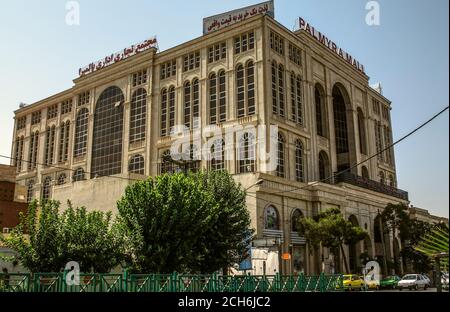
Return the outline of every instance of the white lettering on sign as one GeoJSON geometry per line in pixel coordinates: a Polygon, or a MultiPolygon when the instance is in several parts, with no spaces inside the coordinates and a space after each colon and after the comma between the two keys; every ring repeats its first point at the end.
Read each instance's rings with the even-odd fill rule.
{"type": "Polygon", "coordinates": [[[307,32],[319,42],[330,49],[333,52],[355,68],[359,71],[365,74],[365,69],[363,64],[362,64],[356,59],[351,55],[343,50],[342,48],[338,47],[338,45],[312,26],[302,18],[300,16],[299,21],[299,29],[307,32]]]}
{"type": "Polygon", "coordinates": [[[150,39],[146,40],[139,44],[126,48],[119,52],[107,56],[103,59],[96,62],[91,63],[88,65],[79,69],[79,75],[82,76],[92,73],[96,71],[112,65],[135,55],[143,52],[151,48],[158,48],[157,41],[155,37],[150,39]]]}
{"type": "Polygon", "coordinates": [[[274,1],[270,1],[255,5],[236,10],[218,15],[213,16],[203,19],[203,31],[204,35],[214,31],[218,30],[245,20],[257,15],[262,14],[267,14],[274,18],[274,1]]]}

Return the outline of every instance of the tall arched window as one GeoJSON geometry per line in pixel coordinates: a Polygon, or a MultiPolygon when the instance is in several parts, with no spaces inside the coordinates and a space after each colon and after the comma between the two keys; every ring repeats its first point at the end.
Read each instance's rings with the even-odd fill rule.
{"type": "Polygon", "coordinates": [[[45,163],[48,167],[49,166],[53,164],[54,157],[55,141],[56,128],[57,127],[53,126],[47,128],[46,135],[45,156],[45,163]]]}
{"type": "Polygon", "coordinates": [[[291,231],[294,232],[299,233],[299,235],[305,234],[301,226],[300,222],[304,216],[300,209],[296,209],[293,213],[291,219],[291,231]]]}
{"type": "Polygon", "coordinates": [[[385,175],[383,171],[380,171],[379,174],[380,183],[385,185],[386,184],[386,180],[385,175]]]}
{"type": "Polygon", "coordinates": [[[303,123],[303,118],[302,95],[302,88],[301,77],[293,72],[292,72],[290,77],[291,87],[291,121],[292,121],[300,125],[304,124],[303,123]]]}
{"type": "Polygon", "coordinates": [[[29,203],[33,200],[34,188],[34,184],[35,184],[34,180],[29,180],[27,184],[27,203],[29,203]]]}
{"type": "Polygon", "coordinates": [[[252,133],[245,132],[241,137],[239,141],[239,151],[238,155],[239,167],[239,173],[247,173],[255,171],[256,155],[256,150],[255,146],[256,142],[255,137],[252,133]]]}
{"type": "Polygon", "coordinates": [[[98,100],[96,105],[94,117],[93,144],[92,148],[91,169],[91,178],[118,174],[122,172],[122,148],[123,140],[124,96],[120,88],[113,86],[103,91],[98,100]]]}
{"type": "Polygon", "coordinates": [[[361,170],[362,174],[362,177],[365,179],[370,179],[370,178],[369,172],[366,166],[362,166],[361,170]]]}
{"type": "Polygon", "coordinates": [[[274,60],[272,63],[272,88],[273,114],[283,117],[285,116],[285,96],[284,67],[280,64],[279,66],[274,60]]]}
{"type": "Polygon", "coordinates": [[[278,177],[285,177],[285,145],[286,141],[284,137],[281,133],[278,134],[277,157],[277,168],[276,173],[278,177]]]}
{"type": "Polygon", "coordinates": [[[336,85],[333,89],[333,101],[334,121],[336,141],[336,148],[337,154],[349,153],[348,130],[347,123],[346,108],[346,104],[343,96],[341,90],[336,85]]]}
{"type": "Polygon", "coordinates": [[[33,170],[36,168],[38,155],[39,141],[39,131],[35,131],[37,132],[32,133],[30,137],[30,141],[29,158],[28,168],[29,170],[33,170]]]}
{"type": "Polygon", "coordinates": [[[304,149],[302,141],[298,139],[295,144],[296,151],[295,154],[295,160],[296,176],[296,180],[299,182],[305,182],[304,165],[304,149]]]}
{"type": "Polygon", "coordinates": [[[77,114],[76,120],[75,131],[74,155],[74,157],[78,157],[86,154],[87,150],[88,130],[88,122],[89,112],[87,108],[82,108],[77,114]]]}
{"type": "Polygon", "coordinates": [[[326,126],[327,122],[324,96],[323,88],[318,84],[316,84],[315,89],[315,98],[316,120],[316,127],[318,136],[327,137],[326,132],[327,134],[326,126]]]}
{"type": "Polygon", "coordinates": [[[209,97],[210,95],[209,107],[210,123],[211,125],[224,122],[226,121],[227,114],[226,113],[226,82],[225,71],[220,71],[218,75],[214,73],[210,75],[209,80],[209,97]]]}
{"type": "Polygon", "coordinates": [[[198,122],[199,114],[199,83],[198,79],[194,79],[192,83],[186,82],[184,86],[184,119],[185,127],[189,129],[193,128],[197,128],[198,125],[193,123],[198,122]]]}
{"type": "Polygon", "coordinates": [[[145,166],[144,157],[141,155],[135,155],[130,159],[129,164],[129,173],[144,175],[145,173],[145,166]]]}
{"type": "Polygon", "coordinates": [[[209,166],[211,170],[224,170],[225,168],[225,143],[223,139],[217,139],[211,147],[211,155],[210,166],[209,166]]]}
{"type": "Polygon", "coordinates": [[[60,163],[65,162],[67,161],[68,157],[68,151],[70,135],[70,121],[66,121],[61,124],[60,128],[59,149],[59,156],[58,160],[60,163]]]}
{"type": "Polygon", "coordinates": [[[50,199],[50,193],[52,178],[50,177],[46,177],[43,184],[42,195],[42,200],[45,201],[50,199]]]}
{"type": "Polygon", "coordinates": [[[361,108],[358,108],[358,122],[359,136],[360,150],[361,154],[367,155],[367,150],[366,135],[365,118],[361,108]]]}
{"type": "Polygon", "coordinates": [[[264,215],[265,225],[265,229],[270,230],[279,230],[280,228],[280,223],[279,216],[278,212],[276,208],[272,206],[268,206],[265,210],[264,215]]]}
{"type": "Polygon", "coordinates": [[[85,173],[84,169],[83,168],[79,168],[75,170],[72,178],[73,182],[77,182],[81,181],[86,180],[85,173]]]}
{"type": "Polygon", "coordinates": [[[21,172],[22,168],[23,155],[24,145],[24,138],[22,135],[19,139],[18,137],[15,143],[15,149],[14,156],[15,154],[15,159],[14,159],[17,172],[21,172]]]}
{"type": "Polygon", "coordinates": [[[250,60],[245,67],[240,63],[236,68],[236,78],[237,100],[237,117],[240,118],[248,116],[254,115],[256,111],[255,102],[255,82],[254,63],[250,60]]]}
{"type": "Polygon", "coordinates": [[[141,141],[145,140],[146,134],[146,126],[147,104],[147,93],[145,89],[141,88],[133,93],[131,101],[130,118],[130,132],[129,136],[130,144],[141,141]]]}
{"type": "Polygon", "coordinates": [[[322,150],[319,154],[319,180],[322,182],[326,183],[330,183],[331,182],[330,177],[330,173],[329,162],[327,154],[323,151],[322,150]]]}
{"type": "Polygon", "coordinates": [[[162,137],[169,135],[171,131],[175,124],[175,89],[172,85],[168,90],[164,89],[161,93],[161,133],[160,133],[162,137]]]}

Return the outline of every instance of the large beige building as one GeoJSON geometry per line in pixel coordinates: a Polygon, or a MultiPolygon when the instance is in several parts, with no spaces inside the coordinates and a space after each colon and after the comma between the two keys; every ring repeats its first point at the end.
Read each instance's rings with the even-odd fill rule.
{"type": "MultiPolygon", "coordinates": [[[[227,157],[186,162],[191,169],[227,169],[248,191],[248,206],[261,250],[258,254],[277,255],[265,265],[267,271],[278,270],[278,259],[282,272],[327,272],[344,270],[342,258],[332,259],[328,250],[310,251],[295,222],[301,216],[312,216],[327,208],[336,207],[351,221],[367,230],[372,238],[345,249],[352,271],[360,273],[361,253],[380,260],[384,254],[402,270],[399,257],[400,241],[388,235],[383,246],[376,215],[389,203],[408,203],[408,194],[398,189],[393,149],[383,150],[392,143],[391,102],[369,86],[369,79],[359,63],[353,64],[318,40],[306,29],[291,31],[266,14],[258,16],[187,42],[162,52],[152,48],[107,67],[76,78],[72,88],[16,111],[12,153],[17,171],[17,181],[28,188],[28,198],[53,198],[63,202],[69,199],[76,205],[84,205],[91,209],[115,211],[117,201],[134,180],[174,171],[176,165],[165,157],[175,139],[169,133],[176,124],[188,127],[187,133],[199,132],[203,137],[195,144],[206,145],[207,125],[216,125],[219,130],[227,131],[242,126],[277,125],[280,131],[274,139],[266,130],[266,136],[243,131],[232,135],[224,150],[227,157]],[[276,170],[268,172],[260,159],[258,146],[272,139],[276,140],[276,170]],[[351,170],[335,178],[332,174],[347,169],[351,170]],[[291,259],[282,260],[280,255],[290,253],[291,259]]],[[[255,272],[261,272],[263,259],[255,262],[255,272]]],[[[217,154],[216,147],[223,144],[218,141],[211,149],[217,154]]],[[[200,147],[194,144],[191,153],[200,147]]]]}

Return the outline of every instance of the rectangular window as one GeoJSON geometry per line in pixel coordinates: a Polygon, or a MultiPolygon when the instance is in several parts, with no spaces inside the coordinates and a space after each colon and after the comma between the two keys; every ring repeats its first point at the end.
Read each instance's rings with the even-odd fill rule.
{"type": "Polygon", "coordinates": [[[47,113],[47,119],[52,119],[57,117],[58,113],[58,104],[55,104],[53,105],[49,107],[48,106],[47,113]]]}
{"type": "Polygon", "coordinates": [[[72,99],[62,102],[61,107],[61,114],[64,115],[70,113],[72,110],[72,99]]]}
{"type": "Polygon", "coordinates": [[[281,55],[284,55],[284,39],[279,35],[277,33],[271,32],[270,35],[270,45],[271,49],[281,55]]]}
{"type": "Polygon", "coordinates": [[[253,31],[251,32],[245,33],[240,35],[240,36],[234,38],[235,54],[239,54],[248,51],[253,50],[255,46],[255,36],[253,31]]]}
{"type": "Polygon", "coordinates": [[[177,67],[176,60],[172,60],[161,65],[161,71],[160,76],[162,81],[163,80],[171,77],[176,76],[176,71],[177,67]]]}
{"type": "Polygon", "coordinates": [[[90,100],[90,91],[85,91],[87,92],[80,93],[78,96],[78,106],[82,106],[88,104],[90,100]]]}
{"type": "Polygon", "coordinates": [[[289,59],[294,63],[300,66],[301,64],[301,50],[295,46],[291,43],[289,43],[289,59]]]}
{"type": "Polygon", "coordinates": [[[372,102],[373,108],[373,110],[376,115],[380,115],[380,105],[379,101],[378,101],[375,99],[374,98],[372,102]]]}
{"type": "Polygon", "coordinates": [[[24,117],[17,118],[16,126],[17,130],[20,130],[25,128],[26,126],[26,116],[22,116],[24,117]]]}
{"type": "Polygon", "coordinates": [[[188,54],[184,56],[184,65],[183,70],[184,72],[192,70],[200,67],[200,53],[198,50],[197,52],[188,54]]]}
{"type": "Polygon", "coordinates": [[[226,58],[226,53],[227,51],[226,46],[226,42],[224,42],[208,47],[208,63],[212,63],[226,58]]]}
{"type": "Polygon", "coordinates": [[[33,125],[37,124],[41,122],[41,111],[36,111],[38,112],[33,112],[32,115],[31,120],[31,124],[33,125]]]}
{"type": "Polygon", "coordinates": [[[147,71],[148,70],[144,69],[133,74],[133,81],[132,83],[133,87],[136,87],[147,83],[147,71]]]}

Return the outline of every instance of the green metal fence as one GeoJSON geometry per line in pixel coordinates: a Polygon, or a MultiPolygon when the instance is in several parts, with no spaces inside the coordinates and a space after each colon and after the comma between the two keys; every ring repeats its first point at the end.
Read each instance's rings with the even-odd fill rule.
{"type": "Polygon", "coordinates": [[[4,274],[0,272],[0,292],[131,292],[140,293],[156,292],[160,293],[181,292],[195,292],[250,293],[259,292],[263,293],[278,292],[332,292],[342,290],[343,279],[341,275],[328,275],[306,276],[302,274],[293,276],[283,276],[278,274],[273,276],[255,276],[251,275],[239,276],[224,276],[216,274],[208,275],[188,275],[175,273],[171,274],[129,274],[125,270],[123,274],[81,274],[78,285],[68,285],[66,281],[67,273],[4,274]]]}

